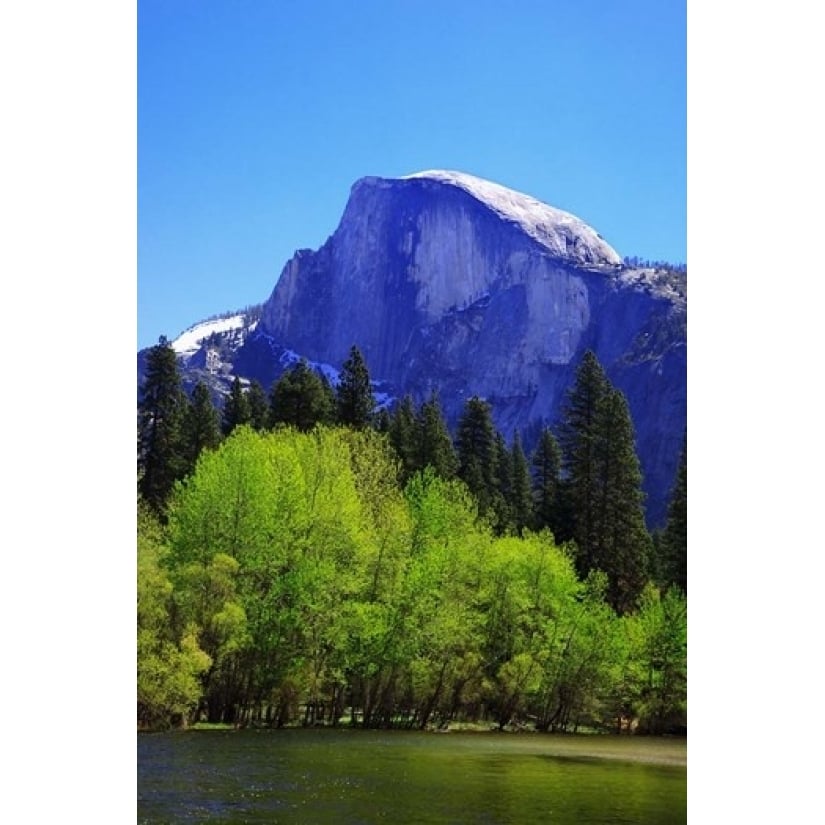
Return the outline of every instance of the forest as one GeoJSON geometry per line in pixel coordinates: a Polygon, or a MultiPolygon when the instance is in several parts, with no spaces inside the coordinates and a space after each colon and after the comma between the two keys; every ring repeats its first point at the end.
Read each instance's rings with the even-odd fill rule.
{"type": "Polygon", "coordinates": [[[496,429],[484,399],[469,398],[453,435],[446,425],[436,394],[418,405],[406,396],[391,411],[377,408],[365,359],[354,345],[335,388],[301,361],[265,392],[261,384],[235,382],[220,411],[204,383],[184,394],[173,348],[163,337],[150,351],[138,401],[137,510],[137,713],[139,730],[208,723],[248,726],[327,725],[430,729],[473,724],[509,730],[685,733],[687,708],[686,437],[671,495],[667,525],[651,532],[645,525],[641,476],[627,404],[591,351],[584,355],[557,431],[545,428],[528,454],[518,433],[509,445],[496,429]]]}

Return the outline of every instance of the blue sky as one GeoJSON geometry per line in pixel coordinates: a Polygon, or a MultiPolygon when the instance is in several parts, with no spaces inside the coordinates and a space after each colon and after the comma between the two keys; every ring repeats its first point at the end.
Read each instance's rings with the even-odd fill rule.
{"type": "Polygon", "coordinates": [[[643,0],[456,1],[254,2],[214,0],[138,1],[138,189],[138,346],[151,346],[162,333],[171,338],[202,317],[266,300],[287,260],[297,248],[317,248],[336,229],[352,184],[364,175],[398,176],[432,168],[456,169],[494,180],[578,215],[597,229],[620,254],[686,262],[686,3],[643,0]]]}

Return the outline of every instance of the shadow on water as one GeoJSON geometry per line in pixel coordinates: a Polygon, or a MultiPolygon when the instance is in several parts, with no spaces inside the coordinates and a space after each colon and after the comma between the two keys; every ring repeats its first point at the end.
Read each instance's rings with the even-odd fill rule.
{"type": "Polygon", "coordinates": [[[305,823],[355,825],[359,823],[576,823],[673,825],[686,821],[685,741],[666,744],[653,740],[630,742],[607,737],[563,737],[527,735],[448,734],[326,730],[310,731],[179,732],[138,737],[138,823],[305,823]]]}

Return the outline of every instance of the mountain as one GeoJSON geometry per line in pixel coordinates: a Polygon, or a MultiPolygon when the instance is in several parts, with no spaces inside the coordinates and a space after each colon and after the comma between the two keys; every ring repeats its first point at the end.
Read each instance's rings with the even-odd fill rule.
{"type": "Polygon", "coordinates": [[[410,393],[419,402],[436,389],[449,423],[455,424],[467,399],[475,394],[490,401],[496,425],[508,439],[519,429],[528,445],[541,426],[557,424],[579,360],[587,349],[593,349],[613,383],[626,394],[636,430],[650,525],[662,524],[686,425],[686,274],[670,267],[630,267],[595,230],[575,216],[494,183],[459,172],[435,170],[396,179],[367,177],[355,182],[339,226],[319,250],[298,250],[285,266],[269,298],[252,312],[210,323],[207,343],[199,343],[197,327],[175,341],[187,377],[208,374],[216,391],[226,387],[233,374],[260,381],[267,390],[289,364],[303,356],[333,377],[356,343],[386,398],[410,393]]]}

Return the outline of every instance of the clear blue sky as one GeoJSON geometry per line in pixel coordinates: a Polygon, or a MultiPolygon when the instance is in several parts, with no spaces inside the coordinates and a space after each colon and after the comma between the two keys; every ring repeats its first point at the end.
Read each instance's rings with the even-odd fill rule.
{"type": "Polygon", "coordinates": [[[318,248],[336,228],[353,182],[364,175],[399,176],[430,168],[455,169],[491,179],[576,214],[595,227],[620,254],[686,262],[686,4],[667,0],[454,0],[326,2],[246,2],[242,0],[138,0],[138,347],[153,345],[162,333],[172,338],[203,317],[267,299],[288,257],[298,248],[318,248]]]}

